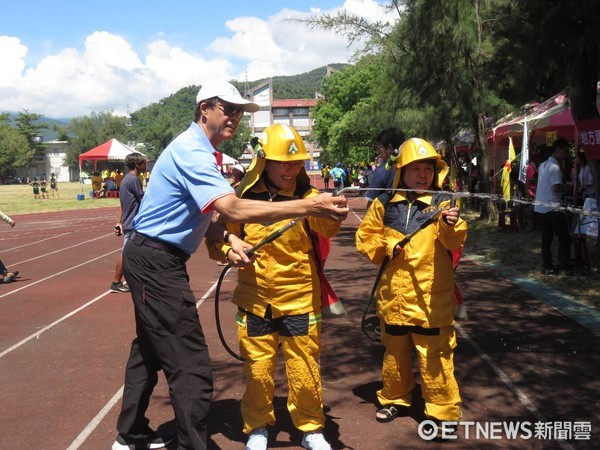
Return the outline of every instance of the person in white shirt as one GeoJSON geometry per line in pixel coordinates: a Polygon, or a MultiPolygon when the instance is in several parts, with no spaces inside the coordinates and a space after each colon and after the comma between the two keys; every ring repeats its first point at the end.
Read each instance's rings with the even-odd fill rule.
{"type": "Polygon", "coordinates": [[[561,166],[569,152],[569,143],[563,139],[557,139],[552,146],[553,153],[547,160],[540,165],[538,173],[538,183],[536,193],[534,211],[540,214],[542,229],[542,241],[541,245],[543,264],[543,274],[548,275],[558,274],[558,271],[553,262],[551,246],[553,241],[554,235],[558,235],[558,261],[562,270],[567,274],[572,274],[573,270],[570,260],[570,237],[566,212],[560,209],[560,204],[564,193],[571,189],[571,184],[563,181],[564,177],[561,166]]]}

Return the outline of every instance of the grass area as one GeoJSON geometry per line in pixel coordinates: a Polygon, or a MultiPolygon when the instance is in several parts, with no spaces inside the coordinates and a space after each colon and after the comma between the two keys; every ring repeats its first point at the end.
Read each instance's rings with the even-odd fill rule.
{"type": "MultiPolygon", "coordinates": [[[[600,247],[593,238],[586,238],[586,242],[592,269],[579,266],[575,267],[575,276],[545,276],[541,274],[541,231],[526,232],[522,230],[518,232],[500,232],[496,223],[487,223],[477,220],[478,213],[468,212],[465,218],[469,225],[469,233],[465,247],[465,254],[482,256],[486,262],[492,263],[521,277],[527,277],[552,287],[591,307],[600,310],[600,247]]],[[[553,243],[553,257],[557,256],[557,238],[553,243]]]]}
{"type": "Polygon", "coordinates": [[[48,199],[35,199],[33,195],[32,187],[28,185],[0,185],[0,210],[11,217],[20,214],[53,211],[74,210],[95,208],[119,205],[119,199],[95,199],[89,197],[90,185],[82,185],[77,182],[75,183],[58,183],[59,191],[59,197],[52,197],[51,192],[48,199]],[[86,198],[82,201],[77,199],[77,194],[84,194],[86,198]]]}

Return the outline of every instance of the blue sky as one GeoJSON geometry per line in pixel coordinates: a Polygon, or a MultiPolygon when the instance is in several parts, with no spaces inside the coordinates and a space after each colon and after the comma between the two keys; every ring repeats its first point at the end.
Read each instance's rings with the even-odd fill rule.
{"type": "Polygon", "coordinates": [[[80,0],[1,1],[0,10],[0,59],[3,67],[0,71],[0,112],[26,110],[58,118],[86,115],[92,112],[110,110],[117,114],[123,114],[156,101],[192,84],[199,85],[214,77],[242,80],[247,77],[249,81],[274,75],[292,75],[305,72],[329,63],[349,62],[355,47],[350,49],[345,38],[323,30],[314,31],[301,24],[290,22],[289,18],[302,18],[321,13],[335,14],[343,9],[371,20],[386,20],[383,1],[369,0],[282,0],[213,2],[194,0],[175,0],[154,2],[135,0],[105,0],[101,2],[84,2],[80,0]]]}

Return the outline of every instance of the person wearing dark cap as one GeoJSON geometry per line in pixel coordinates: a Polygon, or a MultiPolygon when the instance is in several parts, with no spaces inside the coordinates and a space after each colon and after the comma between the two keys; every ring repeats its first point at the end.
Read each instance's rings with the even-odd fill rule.
{"type": "Polygon", "coordinates": [[[186,262],[207,234],[211,239],[227,242],[240,257],[237,264],[241,266],[252,263],[244,252],[251,248],[242,240],[221,228],[210,219],[214,210],[226,221],[236,223],[262,223],[305,215],[329,218],[338,221],[344,220],[348,214],[347,199],[326,194],[282,203],[277,203],[240,199],[220,172],[214,154],[219,144],[232,138],[244,113],[258,112],[258,105],[242,97],[233,85],[223,80],[203,84],[197,96],[194,122],[168,145],[155,163],[149,183],[133,225],[133,230],[123,252],[123,270],[133,298],[137,337],[133,340],[125,375],[125,384],[121,409],[117,424],[118,435],[112,450],[134,449],[138,447],[161,448],[167,444],[168,438],[157,435],[149,426],[149,421],[145,416],[151,394],[158,379],[157,372],[162,369],[167,380],[177,428],[178,448],[200,450],[207,448],[207,426],[209,409],[212,401],[213,381],[207,346],[198,316],[195,296],[189,284],[186,262]]]}

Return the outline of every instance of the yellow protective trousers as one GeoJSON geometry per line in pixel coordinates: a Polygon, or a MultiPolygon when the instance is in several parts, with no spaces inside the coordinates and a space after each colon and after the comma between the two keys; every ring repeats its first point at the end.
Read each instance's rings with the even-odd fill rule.
{"type": "Polygon", "coordinates": [[[275,424],[275,419],[273,403],[274,389],[274,371],[279,345],[281,343],[288,383],[288,392],[287,407],[294,425],[304,433],[324,428],[325,418],[323,411],[322,394],[319,361],[320,349],[321,317],[310,313],[291,316],[284,316],[273,319],[270,314],[271,310],[267,308],[266,318],[239,309],[237,316],[239,349],[241,356],[245,359],[244,368],[246,388],[241,401],[241,410],[245,433],[249,433],[254,429],[275,424]]]}
{"type": "Polygon", "coordinates": [[[425,402],[425,417],[447,421],[457,421],[461,419],[460,403],[461,399],[458,386],[454,375],[453,350],[456,346],[456,338],[455,331],[453,326],[434,329],[424,329],[419,327],[386,325],[382,322],[382,334],[381,339],[386,349],[382,367],[383,389],[377,392],[378,399],[382,406],[392,405],[410,406],[415,382],[412,370],[412,349],[416,348],[421,379],[421,386],[422,396],[425,402]]]}

